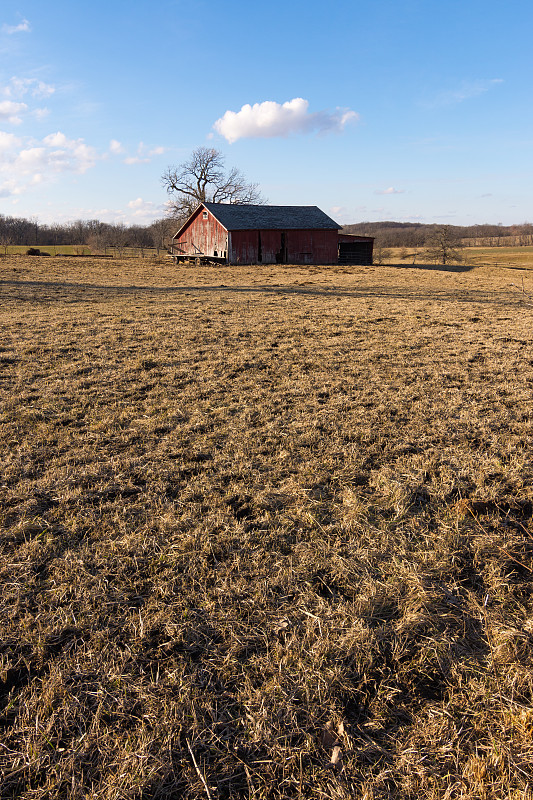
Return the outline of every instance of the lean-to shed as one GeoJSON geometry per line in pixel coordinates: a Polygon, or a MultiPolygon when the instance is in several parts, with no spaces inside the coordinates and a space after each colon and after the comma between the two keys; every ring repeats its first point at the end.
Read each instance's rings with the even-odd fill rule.
{"type": "Polygon", "coordinates": [[[294,264],[338,264],[339,234],[340,225],[315,206],[280,206],[224,204],[204,202],[200,204],[172,239],[171,253],[176,261],[195,259],[202,261],[217,261],[230,264],[279,263],[294,264]]]}
{"type": "Polygon", "coordinates": [[[340,233],[338,239],[338,263],[348,265],[371,265],[373,262],[373,253],[374,237],[349,234],[344,234],[340,233]]]}

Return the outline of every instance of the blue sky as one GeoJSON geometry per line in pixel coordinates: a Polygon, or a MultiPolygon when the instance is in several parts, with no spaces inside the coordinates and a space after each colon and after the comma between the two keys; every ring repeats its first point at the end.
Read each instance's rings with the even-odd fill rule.
{"type": "Polygon", "coordinates": [[[487,222],[509,224],[533,219],[533,155],[532,52],[533,4],[524,0],[438,0],[331,0],[330,5],[314,0],[275,0],[255,4],[238,0],[110,0],[79,4],[72,0],[3,0],[0,10],[0,213],[53,222],[81,218],[144,224],[164,215],[166,196],[160,178],[166,167],[184,161],[196,146],[211,146],[223,151],[228,165],[240,168],[249,180],[258,183],[270,204],[316,204],[342,223],[383,219],[460,224],[487,222]]]}

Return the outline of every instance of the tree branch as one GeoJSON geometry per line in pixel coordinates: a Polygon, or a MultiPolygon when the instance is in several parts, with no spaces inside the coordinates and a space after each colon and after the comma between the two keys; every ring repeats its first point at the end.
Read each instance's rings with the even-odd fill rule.
{"type": "Polygon", "coordinates": [[[218,151],[212,148],[200,147],[193,151],[190,159],[177,167],[169,167],[162,176],[162,182],[171,198],[168,207],[171,213],[183,218],[188,217],[200,202],[209,202],[244,204],[254,203],[260,204],[264,202],[257,184],[247,183],[239,169],[233,167],[226,173],[224,167],[224,156],[218,151]]]}

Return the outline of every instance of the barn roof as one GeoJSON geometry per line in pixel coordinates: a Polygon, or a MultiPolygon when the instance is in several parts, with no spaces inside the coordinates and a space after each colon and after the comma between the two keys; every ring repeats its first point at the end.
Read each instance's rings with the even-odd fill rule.
{"type": "Polygon", "coordinates": [[[337,223],[316,206],[283,206],[226,204],[206,202],[202,204],[227,230],[286,229],[330,229],[339,230],[342,226],[337,223]]]}

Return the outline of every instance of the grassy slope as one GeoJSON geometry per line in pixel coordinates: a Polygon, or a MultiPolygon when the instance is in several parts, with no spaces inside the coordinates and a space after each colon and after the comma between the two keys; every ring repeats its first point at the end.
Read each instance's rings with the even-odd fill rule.
{"type": "Polygon", "coordinates": [[[0,482],[1,566],[0,706],[2,798],[443,798],[528,798],[533,778],[533,637],[532,559],[533,313],[516,288],[522,272],[482,268],[466,272],[387,268],[306,268],[176,269],[164,263],[14,258],[0,259],[0,410],[3,464],[0,482]],[[337,743],[343,750],[338,766],[328,764],[337,743]]]}

